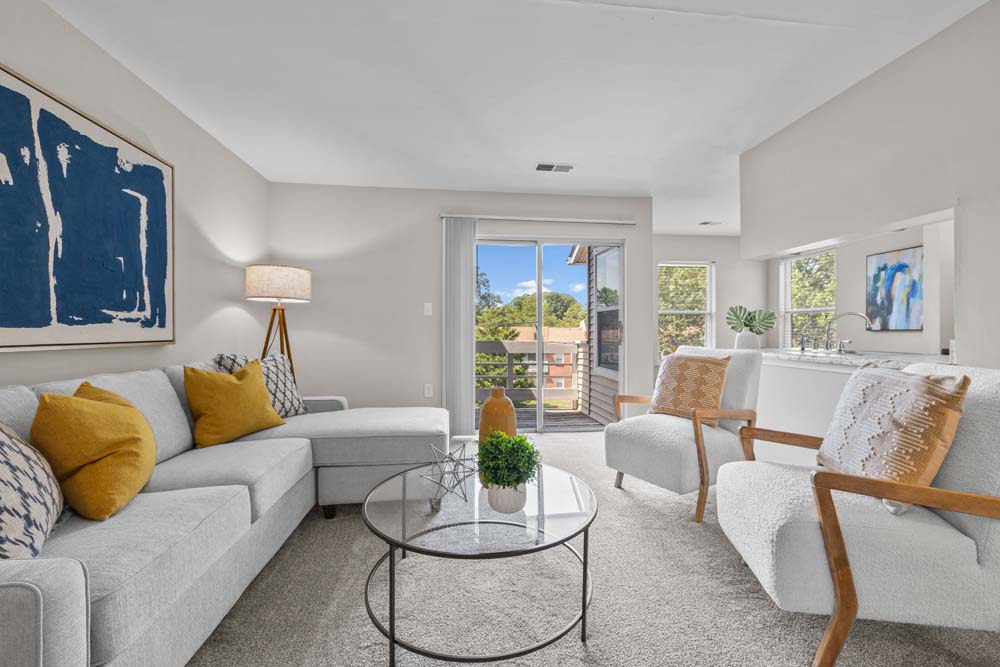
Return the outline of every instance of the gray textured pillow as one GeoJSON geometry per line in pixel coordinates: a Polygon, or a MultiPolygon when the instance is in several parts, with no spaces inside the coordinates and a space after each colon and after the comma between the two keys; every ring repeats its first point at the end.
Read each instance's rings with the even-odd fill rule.
{"type": "Polygon", "coordinates": [[[45,540],[59,517],[63,507],[63,496],[49,464],[39,452],[29,445],[5,424],[0,423],[0,559],[31,558],[38,556],[45,540]]]}
{"type": "MultiPolygon", "coordinates": [[[[308,412],[301,395],[296,385],[288,358],[281,354],[272,354],[260,361],[266,387],[269,393],[272,405],[275,410],[282,418],[304,414],[308,412]]],[[[246,355],[236,354],[219,353],[212,359],[221,371],[233,373],[247,365],[252,359],[246,355]]]]}

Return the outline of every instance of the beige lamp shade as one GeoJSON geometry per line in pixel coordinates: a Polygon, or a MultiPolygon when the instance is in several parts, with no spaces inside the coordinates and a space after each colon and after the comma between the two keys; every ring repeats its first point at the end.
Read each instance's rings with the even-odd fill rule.
{"type": "Polygon", "coordinates": [[[247,265],[245,272],[245,296],[246,300],[293,303],[303,303],[311,301],[311,271],[304,268],[291,266],[270,264],[247,265]]]}

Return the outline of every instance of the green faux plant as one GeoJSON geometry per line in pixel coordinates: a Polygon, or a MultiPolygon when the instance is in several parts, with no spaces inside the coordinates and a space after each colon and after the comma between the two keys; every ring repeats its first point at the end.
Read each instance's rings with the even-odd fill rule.
{"type": "Polygon", "coordinates": [[[729,307],[726,316],[727,325],[734,331],[738,333],[746,329],[757,335],[765,333],[774,327],[776,322],[776,316],[773,311],[758,309],[752,311],[741,305],[729,307]]]}
{"type": "Polygon", "coordinates": [[[479,442],[478,460],[481,479],[485,485],[514,488],[533,479],[540,461],[540,453],[524,435],[511,436],[500,431],[493,431],[486,440],[479,442]]]}

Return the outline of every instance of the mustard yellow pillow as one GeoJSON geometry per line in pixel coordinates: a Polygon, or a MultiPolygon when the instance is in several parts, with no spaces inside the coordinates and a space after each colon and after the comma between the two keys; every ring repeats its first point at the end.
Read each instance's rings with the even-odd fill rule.
{"type": "MultiPolygon", "coordinates": [[[[656,382],[650,412],[668,414],[690,418],[693,410],[697,408],[720,409],[730,356],[699,356],[673,353],[663,359],[656,382]]],[[[702,424],[713,427],[717,425],[717,420],[706,420],[702,424]]]]}
{"type": "Polygon", "coordinates": [[[195,421],[194,438],[196,446],[200,448],[229,442],[251,433],[283,424],[283,420],[272,406],[259,361],[254,360],[233,374],[185,367],[184,383],[188,401],[195,421]]]}
{"type": "Polygon", "coordinates": [[[95,520],[105,520],[125,507],[148,482],[155,466],[156,444],[152,429],[140,411],[123,397],[83,382],[73,396],[42,393],[30,434],[36,447],[49,463],[58,481],[67,504],[84,518],[95,520]]]}

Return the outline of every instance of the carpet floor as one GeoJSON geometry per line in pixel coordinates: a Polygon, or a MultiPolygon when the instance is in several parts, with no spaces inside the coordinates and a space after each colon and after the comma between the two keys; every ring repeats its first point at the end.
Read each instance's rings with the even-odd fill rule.
{"type": "MultiPolygon", "coordinates": [[[[591,530],[590,549],[594,588],[586,645],[575,631],[539,652],[503,664],[528,667],[637,666],[807,666],[828,622],[826,617],[785,613],[775,607],[718,528],[712,499],[703,524],[692,523],[693,497],[676,495],[627,477],[624,491],[612,488],[613,472],[604,466],[602,433],[566,433],[532,435],[546,462],[573,472],[590,484],[599,498],[599,514],[591,530]]],[[[385,552],[385,545],[370,533],[360,518],[360,506],[346,506],[334,520],[324,520],[316,510],[308,516],[252,584],[192,660],[190,666],[245,667],[279,665],[367,667],[387,665],[387,642],[367,618],[362,595],[370,566],[385,552]]],[[[565,549],[553,549],[527,557],[487,561],[451,561],[411,555],[398,566],[398,636],[438,651],[483,654],[525,646],[564,627],[579,611],[580,565],[565,549]]],[[[975,666],[1000,665],[1000,637],[993,633],[860,621],[855,624],[838,665],[884,667],[920,665],[975,666]]],[[[397,663],[402,667],[422,667],[444,664],[399,650],[397,663]]],[[[377,609],[386,609],[386,576],[375,577],[372,599],[377,609]]]]}

